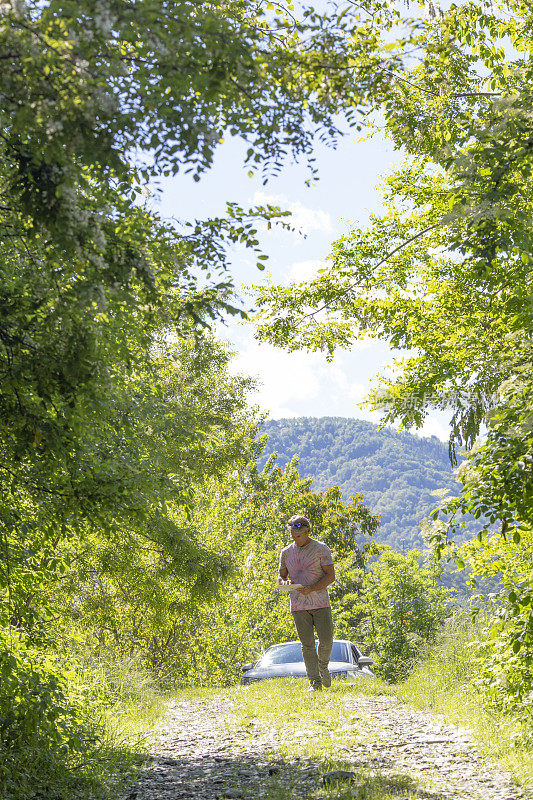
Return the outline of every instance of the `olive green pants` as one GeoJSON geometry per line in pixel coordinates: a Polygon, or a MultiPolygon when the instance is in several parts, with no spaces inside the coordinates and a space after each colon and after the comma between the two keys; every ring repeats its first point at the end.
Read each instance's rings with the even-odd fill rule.
{"type": "Polygon", "coordinates": [[[308,677],[311,683],[320,682],[320,670],[325,671],[328,665],[333,643],[333,625],[331,607],[292,612],[299,640],[302,644],[303,657],[308,677]],[[318,640],[318,655],[315,647],[315,629],[318,640]]]}

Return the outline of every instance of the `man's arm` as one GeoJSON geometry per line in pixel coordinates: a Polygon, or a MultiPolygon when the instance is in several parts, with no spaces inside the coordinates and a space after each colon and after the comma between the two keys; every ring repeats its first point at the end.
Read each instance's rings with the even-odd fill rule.
{"type": "Polygon", "coordinates": [[[279,569],[278,584],[281,584],[286,583],[288,576],[288,569],[285,567],[280,567],[279,569]]]}
{"type": "Polygon", "coordinates": [[[303,595],[307,595],[311,592],[318,591],[326,588],[335,581],[335,569],[333,564],[329,565],[323,565],[322,567],[324,574],[322,578],[314,584],[310,586],[306,586],[296,591],[300,592],[303,595]]]}

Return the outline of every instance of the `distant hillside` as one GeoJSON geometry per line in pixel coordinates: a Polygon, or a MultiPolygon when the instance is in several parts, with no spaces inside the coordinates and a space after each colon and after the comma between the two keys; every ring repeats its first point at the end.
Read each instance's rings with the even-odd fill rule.
{"type": "Polygon", "coordinates": [[[373,512],[381,515],[382,522],[377,539],[397,548],[422,546],[419,525],[421,519],[428,516],[440,499],[431,492],[441,489],[456,495],[459,487],[454,478],[448,455],[448,447],[435,437],[421,438],[406,432],[398,432],[389,428],[380,431],[374,423],[348,418],[323,417],[319,418],[296,418],[267,421],[262,428],[268,436],[267,448],[260,462],[261,467],[271,453],[278,452],[280,466],[285,466],[295,454],[299,455],[299,470],[302,475],[314,477],[313,489],[319,490],[339,484],[345,498],[361,492],[373,512]]]}

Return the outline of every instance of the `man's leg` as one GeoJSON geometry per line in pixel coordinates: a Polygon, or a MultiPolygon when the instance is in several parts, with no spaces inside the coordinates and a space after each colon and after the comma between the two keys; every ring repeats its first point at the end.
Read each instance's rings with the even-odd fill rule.
{"type": "Polygon", "coordinates": [[[313,688],[321,688],[321,682],[319,672],[319,666],[317,654],[315,648],[315,642],[313,621],[313,617],[311,612],[305,610],[292,612],[299,640],[302,644],[302,649],[307,675],[313,688]]]}
{"type": "Polygon", "coordinates": [[[328,666],[332,648],[333,638],[333,625],[331,607],[316,609],[312,611],[314,626],[316,629],[319,643],[318,648],[318,662],[319,674],[322,684],[326,687],[331,686],[331,677],[329,673],[328,666]]]}

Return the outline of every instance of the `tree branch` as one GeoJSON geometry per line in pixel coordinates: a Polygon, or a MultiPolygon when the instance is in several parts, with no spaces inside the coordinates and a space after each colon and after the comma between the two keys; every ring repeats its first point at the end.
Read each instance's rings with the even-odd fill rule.
{"type": "MultiPolygon", "coordinates": [[[[374,267],[374,269],[378,268],[399,251],[407,246],[425,234],[439,226],[440,222],[437,222],[426,228],[414,235],[409,239],[403,242],[383,257],[374,267]]],[[[354,289],[357,284],[353,284],[353,285],[338,293],[334,299],[330,302],[325,304],[319,308],[303,317],[303,319],[313,317],[323,310],[330,307],[332,303],[353,289],[354,289]]]]}

